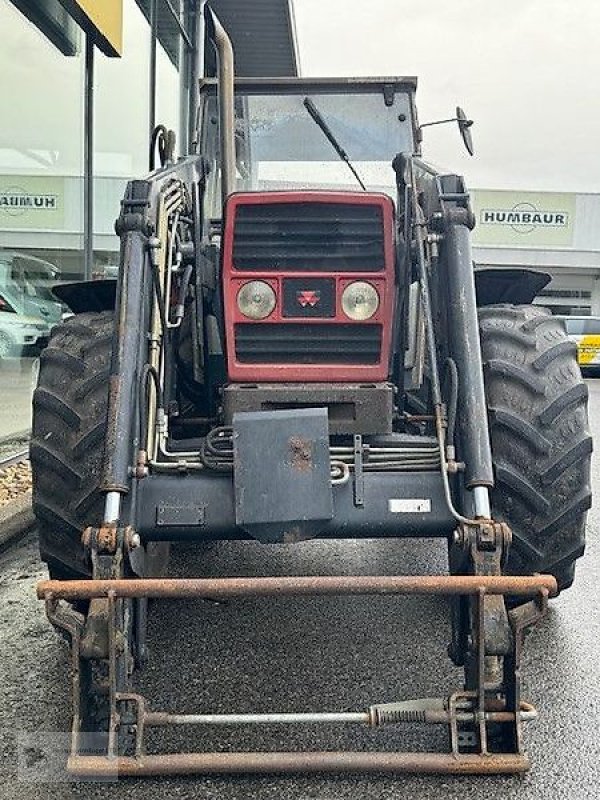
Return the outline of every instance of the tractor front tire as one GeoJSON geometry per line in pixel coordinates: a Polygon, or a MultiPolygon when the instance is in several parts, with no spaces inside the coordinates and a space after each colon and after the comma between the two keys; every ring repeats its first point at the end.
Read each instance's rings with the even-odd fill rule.
{"type": "Polygon", "coordinates": [[[90,576],[90,567],[81,541],[82,531],[87,526],[101,523],[103,513],[103,497],[99,490],[107,420],[108,388],[114,321],[113,312],[80,313],[53,329],[48,346],[41,354],[39,378],[33,397],[33,421],[30,454],[33,488],[33,509],[37,518],[41,559],[47,563],[51,579],[85,578],[90,576]]]}
{"type": "Polygon", "coordinates": [[[537,306],[496,305],[479,309],[479,320],[485,383],[495,477],[495,486],[491,494],[493,518],[507,523],[513,531],[513,541],[506,568],[508,574],[527,575],[539,572],[554,574],[561,590],[568,588],[574,581],[576,560],[584,553],[586,516],[591,504],[590,479],[592,443],[588,424],[587,405],[588,392],[577,363],[575,346],[567,337],[563,322],[552,316],[548,310],[537,306]]]}

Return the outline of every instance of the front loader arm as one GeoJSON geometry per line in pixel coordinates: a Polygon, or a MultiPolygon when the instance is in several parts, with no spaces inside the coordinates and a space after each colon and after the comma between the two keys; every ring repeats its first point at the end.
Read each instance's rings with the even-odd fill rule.
{"type": "MultiPolygon", "coordinates": [[[[491,517],[489,491],[494,484],[490,438],[488,427],[470,238],[474,220],[464,182],[459,176],[439,174],[418,159],[401,156],[394,161],[400,187],[405,187],[406,216],[410,220],[414,269],[420,285],[422,312],[425,318],[427,359],[430,387],[443,466],[447,461],[447,445],[459,452],[459,462],[464,465],[465,488],[472,494],[473,517],[487,519],[491,517]],[[463,410],[460,416],[460,438],[458,444],[445,440],[442,393],[440,380],[441,366],[446,359],[451,359],[456,367],[459,408],[463,410]]],[[[464,518],[471,516],[466,509],[459,515],[464,518]]]]}
{"type": "Polygon", "coordinates": [[[116,320],[109,390],[108,419],[102,488],[106,492],[105,523],[117,523],[121,518],[121,498],[128,494],[135,465],[139,463],[135,448],[147,454],[155,445],[155,428],[161,423],[163,411],[158,402],[167,369],[164,358],[164,341],[169,334],[169,306],[173,264],[169,259],[172,254],[173,221],[185,213],[192,218],[188,257],[193,264],[197,256],[195,229],[202,225],[200,207],[191,199],[198,196],[198,187],[204,183],[204,160],[200,157],[188,157],[175,165],[166,167],[154,173],[148,179],[129,182],[122,205],[122,210],[115,227],[121,240],[120,263],[116,294],[116,320]],[[155,393],[149,407],[145,408],[148,372],[154,376],[155,393]]]}

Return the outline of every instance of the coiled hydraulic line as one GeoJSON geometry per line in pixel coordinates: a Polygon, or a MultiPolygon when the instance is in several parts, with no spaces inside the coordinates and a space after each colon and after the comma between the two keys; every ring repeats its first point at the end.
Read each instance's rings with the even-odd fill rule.
{"type": "MultiPolygon", "coordinates": [[[[395,471],[418,471],[439,469],[439,453],[436,445],[425,445],[421,447],[395,446],[371,446],[366,444],[363,453],[363,469],[368,472],[395,471]]],[[[198,454],[204,468],[219,472],[232,472],[234,460],[233,441],[233,429],[227,425],[212,429],[207,435],[198,454]]],[[[332,483],[339,484],[347,482],[350,472],[353,468],[353,448],[349,446],[332,446],[330,450],[332,483]]]]}
{"type": "Polygon", "coordinates": [[[213,429],[207,434],[200,450],[200,459],[203,465],[208,469],[219,472],[232,472],[234,455],[233,450],[233,429],[230,427],[222,426],[213,429]]]}

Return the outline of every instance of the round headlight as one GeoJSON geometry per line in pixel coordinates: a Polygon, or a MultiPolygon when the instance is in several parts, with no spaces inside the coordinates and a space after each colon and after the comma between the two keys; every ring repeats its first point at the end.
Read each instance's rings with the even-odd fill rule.
{"type": "Polygon", "coordinates": [[[237,302],[239,310],[243,315],[251,319],[258,320],[268,317],[272,312],[276,305],[276,297],[275,292],[269,284],[263,281],[250,281],[242,286],[239,291],[237,297],[237,302]]]}
{"type": "Polygon", "coordinates": [[[361,321],[369,319],[377,312],[379,305],[379,296],[377,291],[373,285],[364,281],[357,281],[347,285],[342,294],[342,308],[345,314],[351,319],[357,321],[361,321]]]}

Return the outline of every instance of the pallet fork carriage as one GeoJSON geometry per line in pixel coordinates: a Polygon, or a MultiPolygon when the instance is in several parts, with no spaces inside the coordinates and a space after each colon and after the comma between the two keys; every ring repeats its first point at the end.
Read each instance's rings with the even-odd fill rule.
{"type": "MultiPolygon", "coordinates": [[[[81,581],[43,581],[37,586],[38,597],[44,600],[49,621],[70,636],[72,653],[73,725],[68,771],[83,778],[215,773],[366,772],[416,772],[460,774],[488,774],[524,772],[530,763],[523,751],[522,723],[537,716],[534,708],[521,699],[520,665],[524,631],[544,616],[549,598],[557,593],[556,578],[546,575],[527,577],[501,575],[501,562],[510,538],[507,526],[482,523],[478,530],[463,528],[455,534],[453,548],[469,561],[473,574],[440,576],[329,576],[193,579],[124,579],[120,576],[123,559],[118,547],[126,546],[127,532],[114,527],[86,532],[98,578],[81,581]],[[143,696],[132,691],[128,677],[127,654],[123,653],[125,604],[150,598],[200,598],[218,600],[242,597],[337,595],[398,595],[402,594],[449,595],[453,603],[453,644],[467,636],[466,687],[447,698],[375,704],[361,712],[272,713],[258,714],[185,714],[150,710],[143,696]],[[448,727],[450,746],[449,753],[385,752],[205,752],[148,755],[145,751],[145,731],[150,727],[263,724],[359,724],[367,726],[440,724],[448,727]],[[107,623],[106,653],[95,639],[96,656],[107,656],[110,718],[105,756],[85,754],[85,732],[80,730],[81,662],[90,657],[89,636],[83,617],[60,601],[84,601],[98,604],[96,611],[107,623]],[[500,657],[502,666],[501,690],[494,694],[489,682],[500,657]],[[529,600],[503,615],[506,595],[529,600]],[[129,754],[122,751],[123,731],[133,735],[129,754]],[[496,730],[491,744],[490,727],[496,730]]],[[[145,632],[138,630],[138,642],[145,641],[145,632]]]]}

